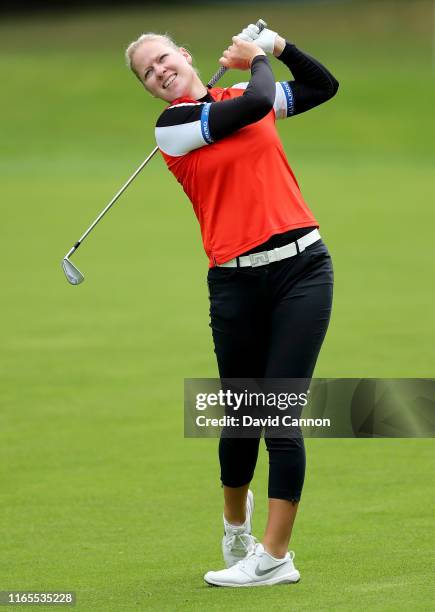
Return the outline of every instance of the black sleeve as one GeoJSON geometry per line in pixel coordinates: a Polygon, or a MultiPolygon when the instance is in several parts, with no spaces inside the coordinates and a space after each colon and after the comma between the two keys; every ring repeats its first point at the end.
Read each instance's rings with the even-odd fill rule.
{"type": "Polygon", "coordinates": [[[254,58],[251,65],[251,79],[243,95],[233,99],[212,103],[210,107],[209,120],[210,135],[213,140],[218,140],[250,124],[258,121],[268,114],[273,106],[276,92],[275,79],[267,57],[262,54],[254,58]]]}
{"type": "Polygon", "coordinates": [[[291,71],[295,80],[289,82],[293,94],[294,102],[294,110],[293,115],[302,113],[325,102],[334,96],[338,90],[339,84],[332,74],[319,62],[315,59],[301,51],[293,44],[286,42],[286,46],[278,59],[284,63],[291,71]]]}

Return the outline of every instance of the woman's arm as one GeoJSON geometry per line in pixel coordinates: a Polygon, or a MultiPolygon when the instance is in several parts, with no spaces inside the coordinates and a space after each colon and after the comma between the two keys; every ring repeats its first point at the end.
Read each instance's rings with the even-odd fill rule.
{"type": "Polygon", "coordinates": [[[277,118],[283,118],[304,112],[327,101],[335,95],[338,89],[339,83],[334,77],[320,62],[298,49],[295,45],[288,42],[275,32],[266,28],[260,32],[258,26],[251,24],[239,34],[240,38],[256,45],[268,53],[272,54],[285,64],[291,71],[295,79],[294,81],[283,81],[277,85],[277,96],[274,106],[277,118]]]}
{"type": "Polygon", "coordinates": [[[270,112],[274,103],[276,90],[275,81],[268,59],[265,55],[257,55],[253,60],[251,66],[251,79],[243,95],[233,99],[210,104],[208,122],[211,137],[212,141],[220,139],[244,127],[261,119],[270,112]]]}
{"type": "Polygon", "coordinates": [[[251,69],[251,79],[242,95],[232,99],[216,102],[202,98],[198,101],[188,101],[172,105],[166,109],[158,119],[155,130],[157,143],[162,152],[175,157],[179,157],[222,138],[250,124],[260,120],[272,110],[276,94],[275,80],[266,54],[254,44],[235,38],[233,44],[225,51],[220,63],[227,68],[251,69]]]}
{"type": "Polygon", "coordinates": [[[339,84],[333,75],[318,61],[300,50],[293,44],[283,41],[285,45],[281,53],[278,52],[280,48],[279,39],[282,37],[277,37],[277,41],[275,45],[274,54],[278,53],[276,57],[286,65],[291,71],[294,77],[294,81],[289,81],[288,84],[291,89],[293,96],[293,115],[299,114],[307,111],[325,102],[334,96],[338,90],[339,84]]]}

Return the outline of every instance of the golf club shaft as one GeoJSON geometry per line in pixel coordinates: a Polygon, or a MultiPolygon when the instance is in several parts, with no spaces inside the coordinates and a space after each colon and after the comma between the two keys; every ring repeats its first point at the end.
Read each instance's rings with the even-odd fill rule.
{"type": "Polygon", "coordinates": [[[141,171],[158,150],[157,145],[153,150],[148,156],[140,165],[126,182],[116,194],[91,225],[74,245],[65,257],[67,258],[75,252],[82,242],[97,224],[109,210],[122,194],[141,171]]]}
{"type": "MultiPolygon", "coordinates": [[[[122,194],[136,177],[155,154],[158,150],[157,145],[148,156],[140,165],[107,205],[85,232],[65,256],[67,260],[78,248],[83,241],[115,203],[122,194]]],[[[211,87],[225,74],[228,69],[222,66],[212,77],[207,85],[207,89],[211,87]]],[[[260,31],[264,29],[267,25],[262,19],[259,19],[256,24],[260,31]]]]}

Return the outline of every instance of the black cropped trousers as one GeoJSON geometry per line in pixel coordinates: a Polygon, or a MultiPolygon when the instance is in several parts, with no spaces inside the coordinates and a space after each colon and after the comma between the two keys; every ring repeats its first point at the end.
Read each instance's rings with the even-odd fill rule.
{"type": "MultiPolygon", "coordinates": [[[[209,269],[208,278],[210,305],[210,321],[220,378],[298,378],[311,379],[330,319],[333,290],[333,272],[331,258],[325,244],[320,239],[292,258],[261,266],[230,268],[214,267],[209,269]]],[[[304,442],[302,436],[294,438],[268,437],[266,431],[265,442],[269,457],[268,497],[299,502],[303,486],[306,462],[304,442]]],[[[219,444],[219,453],[222,485],[239,488],[252,480],[258,456],[260,437],[235,438],[221,436],[219,444]]]]}

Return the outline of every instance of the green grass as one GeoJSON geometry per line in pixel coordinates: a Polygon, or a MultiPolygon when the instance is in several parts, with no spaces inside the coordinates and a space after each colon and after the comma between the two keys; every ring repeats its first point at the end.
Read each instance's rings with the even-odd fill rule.
{"type": "MultiPolygon", "coordinates": [[[[217,375],[208,322],[208,303],[205,279],[207,263],[191,206],[160,158],[155,158],[73,259],[87,276],[80,288],[68,286],[59,267],[61,258],[154,145],[152,125],[162,105],[146,96],[123,65],[122,50],[141,30],[170,30],[182,43],[189,43],[204,78],[213,73],[225,41],[252,16],[250,8],[234,5],[223,10],[195,7],[184,11],[100,12],[66,17],[4,21],[0,26],[0,66],[4,85],[0,158],[2,239],[2,349],[0,367],[1,560],[0,589],[72,589],[78,593],[77,610],[237,610],[251,606],[261,610],[430,610],[433,494],[429,488],[435,465],[432,440],[309,440],[307,481],[292,544],[303,579],[298,586],[238,592],[205,587],[201,576],[206,570],[220,567],[221,496],[215,440],[184,440],[182,409],[183,378],[217,375]],[[203,27],[213,22],[219,37],[203,27]]],[[[418,1],[257,8],[270,24],[329,65],[342,84],[339,95],[328,105],[279,125],[286,152],[333,256],[336,278],[333,318],[316,370],[317,376],[433,377],[433,261],[432,244],[435,143],[433,108],[435,78],[431,63],[431,3],[418,1]]],[[[254,484],[257,498],[256,535],[265,525],[267,458],[263,449],[254,484]]],[[[227,75],[224,85],[244,79],[246,74],[227,75]]],[[[287,72],[275,61],[277,79],[287,72]]]]}

